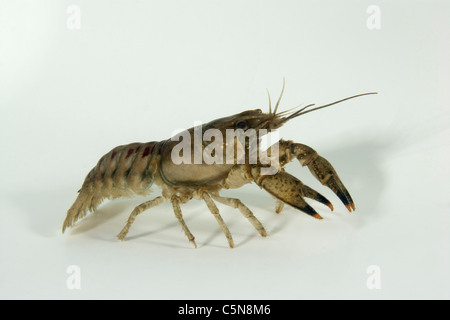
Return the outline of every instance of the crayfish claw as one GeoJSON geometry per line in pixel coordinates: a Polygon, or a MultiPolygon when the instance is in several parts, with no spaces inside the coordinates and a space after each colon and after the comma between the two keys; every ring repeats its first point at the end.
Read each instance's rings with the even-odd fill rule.
{"type": "Polygon", "coordinates": [[[349,212],[351,212],[355,210],[355,206],[353,201],[349,193],[343,184],[337,176],[338,175],[332,175],[328,180],[328,181],[324,183],[327,186],[335,193],[345,206],[349,212]]]}
{"type": "Polygon", "coordinates": [[[317,219],[323,219],[305,200],[304,197],[312,198],[326,204],[330,202],[327,199],[312,189],[306,186],[299,180],[295,177],[285,172],[281,171],[274,175],[266,175],[261,178],[255,179],[260,187],[264,189],[278,200],[291,206],[317,219]]]}

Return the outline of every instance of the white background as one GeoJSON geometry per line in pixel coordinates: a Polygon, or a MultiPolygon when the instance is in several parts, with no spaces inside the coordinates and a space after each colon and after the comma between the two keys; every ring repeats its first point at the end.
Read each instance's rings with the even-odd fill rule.
{"type": "Polygon", "coordinates": [[[449,42],[449,1],[73,1],[1,1],[0,6],[0,165],[2,169],[0,184],[0,298],[79,299],[83,298],[202,299],[450,299],[449,178],[449,42]],[[269,232],[263,239],[237,210],[218,205],[234,237],[236,248],[230,249],[221,230],[203,203],[196,200],[182,206],[184,217],[200,248],[195,249],[185,238],[168,202],[139,216],[122,244],[116,238],[133,207],[147,199],[137,198],[105,202],[99,210],[62,235],[60,226],[86,175],[102,155],[117,145],[166,139],[177,129],[257,107],[268,110],[266,87],[276,101],[285,77],[287,83],[281,109],[309,103],[323,104],[363,92],[378,91],[379,95],[363,97],[297,118],[281,129],[281,137],[310,145],[333,164],[355,201],[357,212],[349,214],[336,196],[313,178],[308,170],[293,162],[286,169],[334,202],[334,213],[319,203],[311,203],[325,219],[319,221],[289,207],[276,216],[273,198],[253,184],[224,194],[237,196],[253,210],[269,232]],[[81,290],[71,290],[66,287],[69,265],[81,268],[81,290]],[[367,26],[369,4],[380,6],[381,30],[370,30],[367,26]],[[81,29],[69,30],[67,8],[73,4],[81,10],[81,29]],[[368,289],[369,266],[379,266],[381,289],[368,289]]]}

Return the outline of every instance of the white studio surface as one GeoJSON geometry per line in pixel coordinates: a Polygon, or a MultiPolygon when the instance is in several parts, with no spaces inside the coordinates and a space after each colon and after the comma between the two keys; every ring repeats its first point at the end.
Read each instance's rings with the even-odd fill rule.
{"type": "Polygon", "coordinates": [[[2,176],[0,186],[0,299],[423,299],[450,299],[449,176],[450,26],[448,20],[450,2],[438,1],[115,1],[1,1],[0,6],[0,136],[2,176]],[[285,77],[287,87],[280,107],[284,110],[300,104],[324,104],[359,93],[378,91],[378,95],[362,97],[299,117],[281,128],[281,137],[311,146],[332,163],[356,202],[356,213],[348,213],[338,198],[295,161],[286,166],[288,171],[329,199],[335,207],[334,213],[319,203],[309,202],[325,218],[319,221],[287,206],[280,215],[274,213],[275,201],[255,184],[224,193],[239,197],[263,223],[269,235],[263,239],[237,210],[218,204],[237,246],[231,250],[217,223],[203,203],[194,200],[182,207],[183,215],[199,246],[196,250],[185,237],[168,202],[137,217],[124,243],[115,239],[133,208],[147,198],[105,201],[98,210],[63,235],[61,225],[85,177],[101,156],[117,145],[167,139],[175,130],[254,108],[268,109],[266,87],[276,101],[285,77]],[[76,272],[79,282],[71,282],[76,272]]]}

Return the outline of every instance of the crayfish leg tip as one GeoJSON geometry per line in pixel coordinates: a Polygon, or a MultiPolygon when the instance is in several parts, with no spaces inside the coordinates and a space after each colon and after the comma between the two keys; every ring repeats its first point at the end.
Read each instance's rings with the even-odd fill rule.
{"type": "Polygon", "coordinates": [[[64,234],[66,229],[71,226],[67,225],[69,224],[64,223],[62,229],[62,234],[64,234]]]}

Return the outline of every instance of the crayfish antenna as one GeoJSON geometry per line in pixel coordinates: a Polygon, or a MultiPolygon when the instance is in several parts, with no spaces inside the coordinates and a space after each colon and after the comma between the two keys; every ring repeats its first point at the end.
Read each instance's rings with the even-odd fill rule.
{"type": "Polygon", "coordinates": [[[283,85],[281,93],[277,102],[275,106],[274,113],[275,115],[277,111],[282,97],[285,89],[285,79],[283,76],[283,85]]]}

